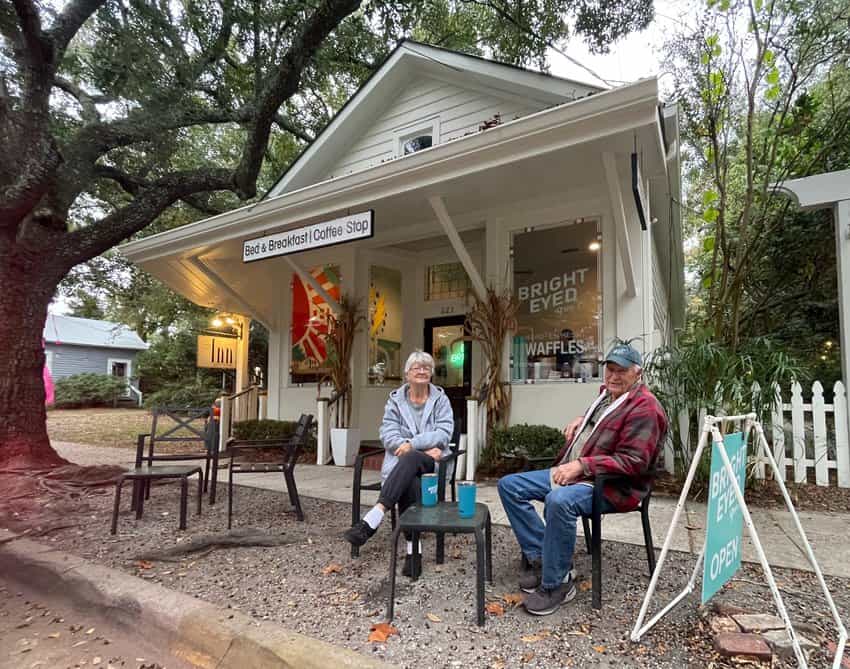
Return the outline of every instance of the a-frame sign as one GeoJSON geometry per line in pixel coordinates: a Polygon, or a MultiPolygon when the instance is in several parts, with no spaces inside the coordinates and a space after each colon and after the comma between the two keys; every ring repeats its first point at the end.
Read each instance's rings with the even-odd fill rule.
{"type": "Polygon", "coordinates": [[[753,433],[757,441],[755,448],[758,457],[769,462],[807,554],[808,559],[821,587],[839,634],[833,669],[840,669],[847,638],[847,633],[784,483],[784,474],[779,468],[767,443],[762,426],[753,414],[720,417],[706,416],[698,444],[657,564],[630,638],[636,643],[670,611],[695,590],[696,581],[703,565],[702,602],[706,601],[733,575],[740,563],[742,533],[745,524],[757,554],[776,606],[791,640],[799,667],[806,669],[808,665],[789,617],[743,496],[743,472],[746,461],[746,445],[748,436],[753,433]],[[703,451],[710,437],[712,442],[712,473],[706,537],[689,581],[683,590],[645,624],[645,619],[691,486],[703,451]],[[729,424],[743,424],[743,432],[723,437],[720,427],[729,424]]]}

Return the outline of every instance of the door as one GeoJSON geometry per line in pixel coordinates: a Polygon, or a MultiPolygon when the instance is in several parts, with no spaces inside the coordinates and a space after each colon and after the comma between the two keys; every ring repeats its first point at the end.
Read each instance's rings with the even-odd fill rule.
{"type": "Polygon", "coordinates": [[[115,359],[110,358],[108,361],[108,370],[110,374],[122,380],[127,387],[122,396],[126,398],[130,396],[130,391],[129,387],[130,381],[131,360],[115,359]]]}
{"type": "Polygon", "coordinates": [[[445,390],[451,404],[456,421],[460,424],[456,428],[457,433],[466,432],[466,398],[471,395],[471,343],[467,341],[458,341],[465,333],[464,324],[465,316],[452,316],[425,320],[424,341],[425,351],[431,354],[436,362],[432,382],[445,390]]]}

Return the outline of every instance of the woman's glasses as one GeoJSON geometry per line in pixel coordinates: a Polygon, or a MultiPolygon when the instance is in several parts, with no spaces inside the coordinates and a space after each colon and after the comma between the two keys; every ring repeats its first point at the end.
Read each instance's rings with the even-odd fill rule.
{"type": "Polygon", "coordinates": [[[433,369],[429,366],[425,366],[417,365],[410,367],[410,371],[416,373],[431,373],[433,369]]]}

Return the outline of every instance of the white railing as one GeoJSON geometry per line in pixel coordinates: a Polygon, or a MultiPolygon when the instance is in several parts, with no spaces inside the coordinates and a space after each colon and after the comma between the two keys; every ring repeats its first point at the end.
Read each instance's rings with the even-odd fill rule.
{"type": "MultiPolygon", "coordinates": [[[[465,442],[466,452],[465,463],[458,463],[458,478],[474,482],[477,468],[480,461],[480,456],[486,445],[487,435],[487,413],[486,404],[480,403],[476,398],[467,399],[467,430],[465,442]]],[[[463,435],[460,441],[463,445],[463,435]]]]}
{"type": "Polygon", "coordinates": [[[233,424],[240,421],[258,419],[261,415],[261,403],[265,408],[265,402],[261,400],[262,395],[259,386],[251,386],[232,395],[222,395],[220,410],[220,450],[225,450],[226,444],[232,433],[233,424]]]}
{"type": "Polygon", "coordinates": [[[137,405],[142,408],[143,402],[143,396],[141,390],[129,383],[127,387],[128,389],[128,396],[135,396],[137,400],[137,405]]]}
{"type": "MultiPolygon", "coordinates": [[[[786,480],[803,483],[809,480],[810,473],[814,473],[814,482],[820,486],[831,486],[830,470],[836,470],[835,483],[841,488],[850,488],[850,443],[848,439],[847,398],[844,384],[838,380],[833,387],[833,403],[826,404],[822,383],[814,381],[808,401],[804,398],[801,384],[794,382],[790,389],[790,402],[784,402],[779,387],[774,387],[774,399],[770,419],[765,421],[764,429],[780,471],[787,472],[786,480]]],[[[688,415],[681,415],[679,419],[680,432],[683,436],[683,448],[688,462],[688,415]]],[[[753,458],[751,462],[755,478],[764,479],[767,460],[753,458]]],[[[673,472],[673,448],[669,445],[664,452],[664,460],[666,471],[673,472]]],[[[698,420],[700,425],[706,411],[701,411],[698,420]]],[[[756,384],[753,391],[759,391],[756,384]]]]}

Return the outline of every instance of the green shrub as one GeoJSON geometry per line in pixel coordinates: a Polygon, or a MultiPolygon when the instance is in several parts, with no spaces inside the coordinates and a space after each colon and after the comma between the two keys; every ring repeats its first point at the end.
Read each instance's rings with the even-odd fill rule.
{"type": "Polygon", "coordinates": [[[185,407],[206,407],[211,406],[213,402],[221,393],[219,385],[215,382],[207,380],[189,382],[176,382],[165,384],[160,390],[144,395],[144,405],[149,408],[156,406],[185,407]]]}
{"type": "Polygon", "coordinates": [[[126,389],[125,381],[109,374],[82,373],[57,380],[55,386],[55,399],[54,406],[62,408],[71,408],[110,405],[114,403],[116,399],[124,394],[126,389]]]}
{"type": "Polygon", "coordinates": [[[559,429],[543,425],[535,425],[522,424],[504,428],[496,427],[491,430],[487,446],[482,453],[482,464],[489,468],[498,468],[505,455],[522,455],[530,458],[549,457],[554,459],[564,442],[563,433],[559,429]]]}
{"type": "MultiPolygon", "coordinates": [[[[293,435],[297,426],[297,421],[283,421],[267,419],[255,419],[237,422],[233,424],[232,433],[237,440],[250,440],[283,439],[293,435]]],[[[309,434],[303,449],[307,452],[316,452],[317,442],[315,434],[315,422],[314,427],[309,434]]]]}

